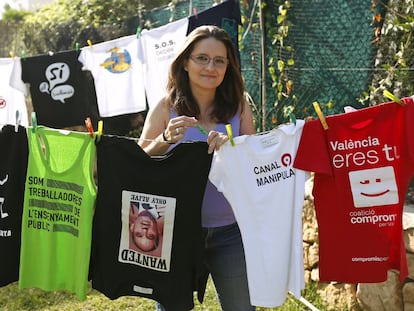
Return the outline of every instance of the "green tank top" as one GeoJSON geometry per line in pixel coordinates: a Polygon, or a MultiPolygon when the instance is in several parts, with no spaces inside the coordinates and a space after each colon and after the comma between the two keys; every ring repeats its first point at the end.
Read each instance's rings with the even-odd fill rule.
{"type": "Polygon", "coordinates": [[[92,221],[96,196],[96,187],[93,176],[94,160],[96,151],[94,140],[86,133],[62,131],[37,126],[35,134],[30,127],[28,130],[29,154],[27,174],[25,186],[21,244],[21,258],[19,276],[19,288],[36,287],[47,291],[56,290],[67,290],[75,293],[80,300],[86,300],[92,229],[92,221]]]}

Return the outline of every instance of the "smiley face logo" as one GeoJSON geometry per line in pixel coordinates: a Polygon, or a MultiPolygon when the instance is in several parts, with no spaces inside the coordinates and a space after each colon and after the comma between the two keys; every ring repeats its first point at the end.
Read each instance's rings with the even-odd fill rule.
{"type": "Polygon", "coordinates": [[[354,205],[357,208],[377,206],[381,206],[391,204],[397,204],[399,201],[398,190],[395,178],[394,170],[392,166],[384,167],[350,172],[349,175],[350,184],[353,197],[354,205]]]}

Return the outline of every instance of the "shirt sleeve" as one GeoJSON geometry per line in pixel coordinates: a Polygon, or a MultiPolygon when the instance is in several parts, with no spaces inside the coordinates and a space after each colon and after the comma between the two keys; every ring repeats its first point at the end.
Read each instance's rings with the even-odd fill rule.
{"type": "Polygon", "coordinates": [[[214,151],[214,153],[213,157],[209,174],[209,179],[212,184],[216,187],[219,192],[223,192],[224,190],[224,183],[223,181],[224,177],[223,175],[225,171],[224,165],[222,157],[222,154],[224,150],[223,145],[222,148],[218,151],[214,151]]]}
{"type": "Polygon", "coordinates": [[[294,162],[294,167],[305,171],[326,174],[330,175],[332,173],[329,156],[329,151],[327,145],[327,130],[324,130],[319,120],[312,120],[305,123],[294,162]]]}
{"type": "Polygon", "coordinates": [[[9,85],[15,89],[21,92],[26,96],[27,96],[27,91],[26,86],[23,80],[22,79],[22,68],[21,59],[16,58],[13,64],[13,67],[10,78],[9,85]]]}
{"type": "Polygon", "coordinates": [[[405,129],[407,144],[406,144],[408,148],[411,161],[414,161],[414,102],[412,98],[405,99],[406,105],[405,109],[406,107],[405,122],[405,129]]]}
{"type": "Polygon", "coordinates": [[[86,48],[81,49],[78,59],[79,62],[82,63],[82,70],[86,71],[87,70],[92,71],[91,63],[93,62],[93,57],[90,51],[90,48],[88,47],[84,47],[86,48]]]}

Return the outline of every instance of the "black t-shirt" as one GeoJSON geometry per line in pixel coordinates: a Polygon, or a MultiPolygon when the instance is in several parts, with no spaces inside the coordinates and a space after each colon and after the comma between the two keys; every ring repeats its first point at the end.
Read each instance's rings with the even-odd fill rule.
{"type": "Polygon", "coordinates": [[[97,111],[96,94],[93,80],[88,72],[82,71],[82,64],[77,60],[80,52],[74,50],[55,53],[51,55],[47,54],[30,57],[21,60],[22,70],[22,81],[26,83],[30,84],[30,92],[34,110],[36,113],[38,125],[39,124],[55,128],[61,128],[85,124],[85,119],[89,116],[94,121],[97,117],[97,111]]]}
{"type": "Polygon", "coordinates": [[[149,157],[134,141],[124,137],[103,136],[97,145],[98,193],[93,229],[91,276],[93,288],[112,299],[122,296],[141,296],[158,301],[168,310],[189,310],[193,308],[193,292],[197,290],[200,298],[200,292],[205,288],[202,262],[203,244],[203,234],[201,224],[201,205],[211,163],[212,155],[207,153],[208,145],[204,142],[195,142],[179,144],[165,155],[160,157],[149,157]],[[151,225],[158,229],[146,240],[147,244],[141,245],[144,234],[149,232],[151,225]],[[138,220],[140,215],[144,215],[143,220],[138,220]]]}
{"type": "Polygon", "coordinates": [[[0,261],[0,286],[4,286],[18,280],[19,270],[21,238],[21,228],[24,194],[24,188],[26,176],[28,153],[28,147],[26,131],[25,127],[19,126],[16,134],[14,126],[6,125],[0,132],[0,172],[0,248],[1,252],[0,261]]]}
{"type": "Polygon", "coordinates": [[[236,56],[240,61],[240,55],[238,45],[238,27],[241,22],[241,18],[240,5],[238,0],[229,0],[221,3],[212,7],[202,11],[195,15],[189,16],[189,24],[188,28],[187,33],[188,34],[197,27],[204,25],[214,25],[222,28],[227,31],[231,38],[236,51],[236,56]]]}

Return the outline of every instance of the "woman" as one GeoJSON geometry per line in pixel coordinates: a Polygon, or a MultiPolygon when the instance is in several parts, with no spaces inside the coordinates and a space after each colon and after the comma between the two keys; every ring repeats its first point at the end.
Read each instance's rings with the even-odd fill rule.
{"type": "MultiPolygon", "coordinates": [[[[230,37],[224,30],[215,26],[202,26],[193,30],[189,35],[181,50],[171,64],[167,86],[168,95],[150,111],[144,125],[139,145],[150,155],[161,155],[167,152],[172,143],[190,140],[207,140],[209,153],[219,149],[228,139],[225,128],[226,124],[231,123],[234,136],[255,133],[251,110],[245,98],[245,89],[234,47],[230,37]]],[[[220,304],[223,310],[234,311],[256,310],[250,304],[243,247],[239,229],[230,205],[221,193],[208,181],[202,208],[202,224],[206,232],[205,248],[206,256],[206,265],[212,277],[220,304]]]]}

